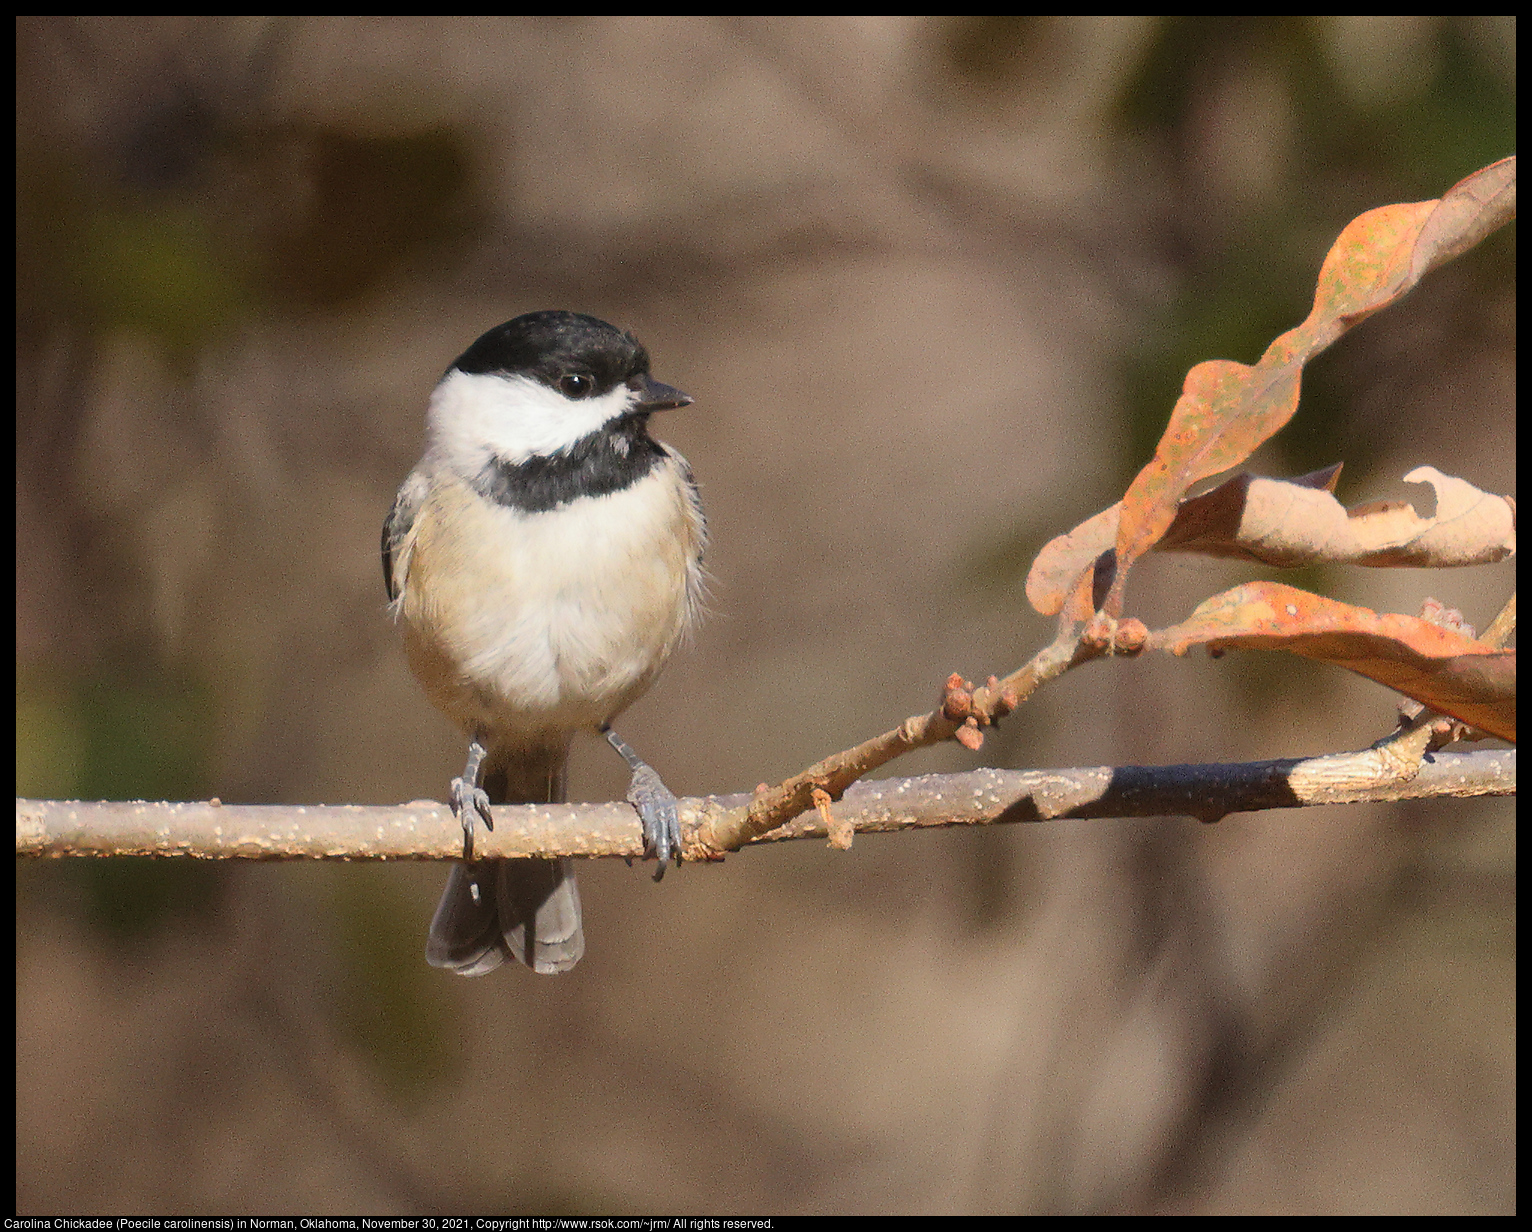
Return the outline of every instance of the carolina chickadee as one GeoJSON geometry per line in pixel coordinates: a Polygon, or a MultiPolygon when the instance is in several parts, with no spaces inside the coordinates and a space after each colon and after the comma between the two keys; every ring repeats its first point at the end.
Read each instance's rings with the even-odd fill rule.
{"type": "Polygon", "coordinates": [[[464,828],[464,863],[454,866],[430,928],[427,962],[468,976],[488,973],[510,955],[541,973],[565,972],[585,950],[578,891],[566,859],[472,860],[475,816],[492,828],[491,804],[562,802],[570,740],[581,729],[602,732],[634,771],[628,797],[640,813],[646,854],[659,858],[658,878],[681,847],[675,800],[654,771],[609,729],[609,721],[645,692],[698,613],[706,529],[698,492],[686,460],[647,433],[651,413],[689,405],[692,398],[651,378],[649,355],[632,335],[589,315],[548,310],[524,315],[483,334],[447,371],[429,401],[426,454],[402,485],[382,530],[382,558],[391,614],[402,624],[409,665],[432,702],[469,735],[468,765],[451,786],[451,807],[464,828]]]}

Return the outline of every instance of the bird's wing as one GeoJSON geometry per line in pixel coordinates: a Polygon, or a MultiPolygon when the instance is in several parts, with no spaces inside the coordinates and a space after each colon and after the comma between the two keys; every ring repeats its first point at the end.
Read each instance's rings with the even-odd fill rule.
{"type": "Polygon", "coordinates": [[[412,532],[417,514],[426,496],[428,483],[425,475],[418,470],[409,476],[399,490],[382,527],[381,554],[385,584],[390,602],[397,601],[406,583],[413,544],[412,532]]]}

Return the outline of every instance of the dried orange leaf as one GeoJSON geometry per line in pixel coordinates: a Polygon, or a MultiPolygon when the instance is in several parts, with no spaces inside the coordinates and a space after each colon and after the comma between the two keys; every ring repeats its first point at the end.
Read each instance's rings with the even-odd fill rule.
{"type": "MultiPolygon", "coordinates": [[[[1337,464],[1298,478],[1280,480],[1240,473],[1212,490],[1181,501],[1169,528],[1153,549],[1159,551],[1187,551],[1281,567],[1295,567],[1321,563],[1344,563],[1367,566],[1452,567],[1498,562],[1515,553],[1515,514],[1510,502],[1426,465],[1406,474],[1404,482],[1430,484],[1435,491],[1435,512],[1427,517],[1404,501],[1369,502],[1346,509],[1332,495],[1341,467],[1337,464]]],[[[1027,598],[1039,612],[1049,616],[1059,611],[1065,591],[1085,567],[1114,545],[1121,504],[1110,507],[1043,547],[1027,578],[1027,598]]]]}
{"type": "Polygon", "coordinates": [[[1044,615],[1056,615],[1063,606],[1065,596],[1080,577],[1082,571],[1115,544],[1121,508],[1120,502],[1095,515],[1066,534],[1055,537],[1041,550],[1030,568],[1026,583],[1026,596],[1035,610],[1044,615]]]}
{"type": "Polygon", "coordinates": [[[1301,325],[1277,338],[1254,367],[1228,360],[1207,361],[1191,368],[1154,457],[1125,493],[1116,541],[1117,573],[1102,610],[1120,616],[1127,575],[1135,561],[1161,539],[1171,525],[1182,497],[1191,484],[1237,465],[1288,422],[1297,406],[1302,366],[1353,325],[1401,297],[1431,268],[1457,255],[1515,215],[1515,159],[1495,163],[1462,180],[1440,200],[1387,206],[1364,213],[1345,227],[1322,264],[1311,314],[1301,325]]]}
{"type": "Polygon", "coordinates": [[[1290,482],[1242,474],[1208,492],[1182,502],[1170,527],[1156,549],[1190,551],[1283,567],[1296,567],[1322,563],[1343,563],[1377,567],[1456,567],[1501,561],[1515,552],[1515,517],[1508,502],[1426,465],[1409,472],[1404,482],[1430,484],[1435,490],[1435,513],[1426,517],[1404,501],[1373,502],[1346,509],[1317,479],[1339,470],[1335,467],[1290,482]]]}
{"type": "Polygon", "coordinates": [[[1277,583],[1257,582],[1241,586],[1206,600],[1182,623],[1152,634],[1148,647],[1180,655],[1196,644],[1215,652],[1230,648],[1280,650],[1331,663],[1386,685],[1438,711],[1510,741],[1515,741],[1515,651],[1500,651],[1452,630],[1412,616],[1377,613],[1277,583]]]}
{"type": "MultiPolygon", "coordinates": [[[[1053,615],[1062,607],[1065,593],[1078,580],[1083,569],[1112,548],[1116,540],[1122,504],[1117,503],[1044,546],[1031,567],[1026,584],[1027,599],[1040,614],[1053,615]]],[[[1205,551],[1215,555],[1234,555],[1238,553],[1202,545],[1232,539],[1232,528],[1238,528],[1244,481],[1256,478],[1245,473],[1209,492],[1181,502],[1171,527],[1156,548],[1205,551]]],[[[1342,465],[1336,464],[1285,483],[1332,491],[1342,465]]]]}

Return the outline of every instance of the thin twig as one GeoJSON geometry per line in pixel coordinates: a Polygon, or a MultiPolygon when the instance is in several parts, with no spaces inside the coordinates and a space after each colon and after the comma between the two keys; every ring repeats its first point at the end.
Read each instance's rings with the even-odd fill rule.
{"type": "Polygon", "coordinates": [[[979,728],[990,726],[1023,703],[1043,682],[1055,678],[1079,661],[1077,639],[1062,635],[1029,662],[1002,680],[992,677],[986,685],[971,691],[958,676],[950,677],[940,706],[925,715],[911,716],[894,729],[820,761],[765,792],[757,792],[746,811],[730,810],[711,819],[698,836],[699,845],[714,854],[736,849],[784,824],[812,806],[815,790],[823,791],[833,800],[839,800],[851,785],[873,770],[906,753],[957,737],[967,727],[976,738],[962,740],[966,747],[976,750],[983,741],[979,728]]]}

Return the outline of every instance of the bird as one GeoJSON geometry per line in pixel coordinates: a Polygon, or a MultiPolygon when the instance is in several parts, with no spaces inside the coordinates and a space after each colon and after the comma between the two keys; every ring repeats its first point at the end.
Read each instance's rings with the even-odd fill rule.
{"type": "Polygon", "coordinates": [[[464,832],[463,861],[454,865],[428,932],[428,963],[467,976],[484,975],[512,957],[542,975],[568,971],[585,953],[579,891],[567,858],[473,859],[476,822],[493,829],[493,805],[563,802],[570,743],[582,731],[604,736],[633,772],[626,797],[639,813],[645,856],[659,860],[655,880],[682,854],[676,800],[656,771],[610,728],[612,720],[645,692],[700,616],[707,528],[697,483],[684,457],[649,434],[650,416],[693,404],[693,398],[652,378],[648,352],[633,334],[588,314],[554,309],[524,314],[485,332],[451,364],[429,398],[424,456],[405,479],[382,527],[382,556],[389,611],[401,632],[410,669],[435,707],[460,728],[469,741],[465,769],[451,782],[449,803],[464,832]]]}

